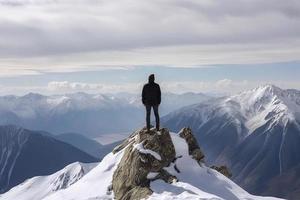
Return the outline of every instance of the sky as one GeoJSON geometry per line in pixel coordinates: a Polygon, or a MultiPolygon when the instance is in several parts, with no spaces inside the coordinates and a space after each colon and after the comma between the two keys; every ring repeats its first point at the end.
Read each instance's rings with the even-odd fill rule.
{"type": "Polygon", "coordinates": [[[155,73],[157,80],[162,86],[163,91],[178,92],[234,93],[265,84],[273,84],[283,88],[291,88],[300,89],[300,1],[294,0],[150,0],[0,0],[0,95],[14,94],[21,95],[31,92],[50,94],[76,92],[104,93],[125,92],[139,92],[150,73],[155,73]]]}

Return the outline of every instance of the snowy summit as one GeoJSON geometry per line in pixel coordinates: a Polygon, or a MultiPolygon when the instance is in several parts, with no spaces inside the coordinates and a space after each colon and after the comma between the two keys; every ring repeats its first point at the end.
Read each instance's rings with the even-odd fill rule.
{"type": "Polygon", "coordinates": [[[202,200],[208,199],[221,200],[236,200],[240,199],[255,200],[274,200],[278,198],[253,196],[241,188],[223,174],[228,175],[222,170],[213,170],[222,168],[217,167],[211,168],[204,163],[204,156],[190,129],[184,128],[178,134],[169,132],[166,128],[159,131],[151,130],[150,133],[143,129],[135,132],[120,145],[115,148],[113,152],[109,153],[103,160],[92,169],[93,165],[83,168],[78,164],[73,164],[58,172],[52,175],[48,176],[33,178],[28,180],[4,194],[0,195],[0,199],[11,200],[41,200],[103,200],[116,199],[120,200],[131,199],[140,199],[144,198],[154,200],[159,200],[163,199],[170,200],[180,199],[185,200],[189,199],[202,200]],[[59,180],[67,184],[58,183],[59,180]],[[49,188],[55,186],[51,191],[49,188]],[[36,194],[29,196],[25,194],[36,194]],[[68,176],[68,178],[62,178],[68,176]]]}

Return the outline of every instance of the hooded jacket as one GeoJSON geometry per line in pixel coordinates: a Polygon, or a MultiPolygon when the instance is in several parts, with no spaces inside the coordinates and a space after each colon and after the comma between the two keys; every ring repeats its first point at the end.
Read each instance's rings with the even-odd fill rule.
{"type": "Polygon", "coordinates": [[[154,75],[150,75],[148,79],[148,83],[144,85],[142,92],[142,101],[144,105],[148,105],[152,106],[159,105],[161,102],[161,93],[160,86],[156,83],[154,81],[154,75]]]}

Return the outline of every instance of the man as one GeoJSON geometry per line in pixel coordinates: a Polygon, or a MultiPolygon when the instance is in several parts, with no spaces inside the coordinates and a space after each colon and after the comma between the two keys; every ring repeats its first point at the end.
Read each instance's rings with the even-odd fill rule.
{"type": "Polygon", "coordinates": [[[158,108],[161,102],[161,93],[160,86],[156,83],[154,82],[155,78],[154,74],[151,74],[148,79],[148,83],[144,85],[142,93],[142,101],[146,108],[146,117],[147,129],[149,132],[150,128],[150,124],[151,106],[153,109],[156,121],[156,130],[159,130],[160,125],[160,121],[158,112],[158,108]]]}

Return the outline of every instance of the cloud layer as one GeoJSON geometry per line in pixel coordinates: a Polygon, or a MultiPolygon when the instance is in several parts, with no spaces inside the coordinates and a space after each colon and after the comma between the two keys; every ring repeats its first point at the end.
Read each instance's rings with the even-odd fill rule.
{"type": "MultiPolygon", "coordinates": [[[[115,93],[126,92],[135,94],[140,95],[144,83],[111,84],[99,83],[71,82],[67,81],[51,81],[45,86],[8,86],[0,85],[0,95],[23,95],[32,92],[39,93],[47,95],[56,94],[61,94],[81,92],[92,93],[96,94],[101,93],[115,93]]],[[[272,82],[262,81],[247,81],[249,80],[236,81],[229,79],[222,79],[215,81],[190,81],[172,82],[172,81],[160,83],[161,87],[163,93],[167,92],[178,93],[192,92],[199,93],[217,94],[220,95],[229,94],[233,94],[254,88],[260,86],[267,84],[272,84],[272,82]]],[[[277,81],[276,85],[287,90],[292,88],[300,90],[299,81],[277,81]]]]}
{"type": "Polygon", "coordinates": [[[299,60],[300,50],[300,2],[296,0],[272,0],[268,1],[260,0],[243,0],[239,1],[231,0],[150,0],[46,0],[0,0],[0,67],[3,69],[16,66],[37,69],[62,69],[67,68],[77,70],[79,66],[91,65],[96,66],[152,65],[156,64],[173,65],[191,65],[237,63],[251,63],[299,60]]]}

